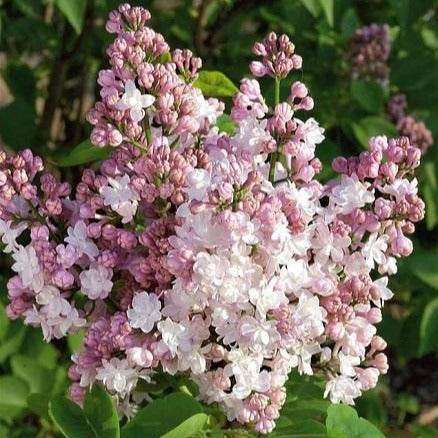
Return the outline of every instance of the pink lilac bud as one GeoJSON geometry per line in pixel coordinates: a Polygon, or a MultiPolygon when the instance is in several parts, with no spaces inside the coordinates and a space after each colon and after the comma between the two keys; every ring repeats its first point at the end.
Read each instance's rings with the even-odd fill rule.
{"type": "Polygon", "coordinates": [[[267,75],[279,78],[285,78],[294,69],[300,69],[302,64],[302,58],[294,53],[295,47],[286,35],[277,36],[273,31],[261,42],[255,43],[253,49],[254,54],[262,57],[262,61],[253,61],[250,65],[250,69],[253,75],[259,77],[267,75]]]}
{"type": "Polygon", "coordinates": [[[412,241],[406,237],[404,235],[401,229],[397,227],[397,231],[396,238],[392,241],[391,248],[392,252],[397,255],[406,257],[412,253],[413,247],[412,241]]]}

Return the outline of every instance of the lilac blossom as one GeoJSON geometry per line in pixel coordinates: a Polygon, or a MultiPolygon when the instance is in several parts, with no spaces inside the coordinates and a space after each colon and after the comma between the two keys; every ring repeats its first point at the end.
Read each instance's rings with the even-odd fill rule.
{"type": "MultiPolygon", "coordinates": [[[[316,119],[304,115],[315,105],[305,84],[294,81],[286,100],[268,108],[256,79],[243,79],[232,103],[231,118],[238,123],[231,135],[218,130],[217,119],[226,107],[218,100],[206,97],[193,85],[202,62],[189,51],[173,51],[170,61],[160,62],[160,55],[170,50],[163,37],[146,26],[151,14],[145,9],[124,4],[111,13],[106,28],[116,36],[107,52],[111,67],[100,72],[101,98],[87,116],[93,127],[90,139],[97,147],[111,145],[115,149],[97,170],[86,169],[74,190],[43,170],[43,161],[28,150],[9,156],[0,151],[0,231],[4,252],[11,254],[13,275],[8,282],[8,316],[35,327],[40,326],[47,341],[85,329],[83,349],[72,356],[70,395],[79,404],[89,386],[97,383],[105,387],[116,400],[120,415],[131,417],[145,397],[139,381],[153,382],[159,373],[186,375],[198,386],[201,401],[218,404],[229,419],[263,434],[272,432],[286,398],[285,384],[292,369],[326,377],[325,396],[334,402],[352,403],[361,393],[375,386],[380,375],[387,373],[386,343],[376,334],[383,304],[393,296],[387,278],[397,271],[397,259],[412,252],[411,234],[424,215],[424,203],[419,197],[415,173],[422,151],[406,137],[391,139],[382,136],[370,138],[370,149],[352,158],[337,157],[332,168],[341,176],[323,185],[315,179],[322,167],[314,152],[325,136],[316,119]],[[30,230],[27,246],[21,245],[21,234],[30,230]]],[[[270,34],[253,48],[261,60],[250,64],[253,75],[285,79],[293,70],[301,68],[302,61],[289,37],[270,34]]]]}

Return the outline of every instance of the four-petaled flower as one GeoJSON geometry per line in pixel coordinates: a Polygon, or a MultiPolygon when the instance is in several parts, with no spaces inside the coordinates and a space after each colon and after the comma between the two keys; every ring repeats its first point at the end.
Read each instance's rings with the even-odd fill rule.
{"type": "Polygon", "coordinates": [[[145,115],[145,112],[143,108],[147,108],[151,106],[155,101],[155,97],[151,95],[147,94],[141,94],[141,91],[137,88],[133,80],[128,80],[125,85],[125,91],[121,98],[116,105],[116,109],[123,111],[129,109],[130,116],[133,121],[137,123],[143,119],[145,115]]]}

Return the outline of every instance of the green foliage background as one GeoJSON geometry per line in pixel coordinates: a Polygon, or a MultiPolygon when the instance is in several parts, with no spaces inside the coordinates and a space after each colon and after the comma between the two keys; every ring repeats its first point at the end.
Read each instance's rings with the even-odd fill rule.
{"type": "MultiPolygon", "coordinates": [[[[330,162],[336,155],[357,153],[367,147],[367,137],[376,134],[396,135],[396,129],[385,116],[384,108],[390,93],[402,92],[407,95],[410,113],[423,120],[438,140],[438,0],[136,0],[151,10],[153,27],[164,35],[172,47],[188,47],[203,58],[205,69],[222,71],[235,83],[248,72],[252,44],[270,30],[289,34],[304,62],[302,71],[294,77],[307,84],[317,105],[311,114],[326,128],[326,139],[317,153],[326,167],[320,178],[331,177],[330,162]],[[373,22],[390,24],[392,41],[390,85],[388,89],[351,81],[346,56],[348,40],[356,28],[373,22]]],[[[96,74],[107,62],[105,50],[112,37],[103,30],[106,16],[119,2],[112,0],[0,0],[0,147],[9,151],[29,147],[45,158],[48,168],[73,183],[78,179],[82,164],[101,157],[88,155],[85,143],[72,159],[71,150],[87,138],[90,130],[84,116],[97,95],[96,74]]],[[[390,437],[437,438],[438,431],[438,145],[434,145],[424,158],[419,178],[427,209],[425,221],[417,228],[414,254],[400,265],[398,274],[391,284],[396,296],[384,308],[384,318],[377,330],[389,343],[390,372],[373,391],[366,393],[356,406],[358,412],[390,437]]],[[[63,408],[54,405],[48,410],[49,398],[56,394],[65,394],[68,383],[66,373],[70,355],[80,347],[80,336],[46,345],[38,331],[5,319],[4,308],[7,303],[5,286],[8,276],[8,261],[2,256],[0,263],[0,438],[58,437],[65,426],[55,412],[70,412],[65,399],[56,398],[63,408]]],[[[380,437],[380,433],[349,409],[332,407],[318,399],[321,393],[317,383],[297,378],[289,385],[289,398],[275,436],[351,437],[380,437]]],[[[157,432],[156,436],[192,437],[195,424],[208,431],[224,425],[212,409],[196,407],[190,414],[191,422],[182,422],[174,436],[157,432]]],[[[90,393],[89,411],[74,411],[69,417],[88,418],[100,424],[92,403],[103,403],[107,408],[109,423],[98,433],[95,428],[90,436],[119,436],[112,425],[111,406],[105,405],[105,394],[90,393]]],[[[234,430],[226,432],[199,432],[198,436],[247,436],[243,431],[234,430]]],[[[273,99],[273,83],[262,81],[268,101],[273,99]]],[[[137,425],[140,429],[151,426],[139,420],[137,425]]],[[[170,382],[168,386],[181,387],[181,382],[170,382]]],[[[170,402],[163,414],[169,416],[170,402]]],[[[160,408],[155,407],[154,415],[160,415],[160,408]]],[[[76,436],[86,437],[89,431],[76,436]]]]}

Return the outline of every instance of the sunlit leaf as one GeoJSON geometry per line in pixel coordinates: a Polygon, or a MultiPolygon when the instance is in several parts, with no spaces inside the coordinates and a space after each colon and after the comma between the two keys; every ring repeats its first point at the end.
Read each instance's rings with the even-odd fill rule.
{"type": "Polygon", "coordinates": [[[195,81],[193,85],[201,90],[206,96],[221,97],[230,97],[234,95],[238,90],[231,80],[222,73],[218,71],[201,71],[198,78],[195,81]]]}

